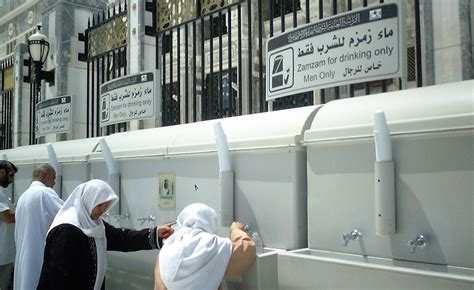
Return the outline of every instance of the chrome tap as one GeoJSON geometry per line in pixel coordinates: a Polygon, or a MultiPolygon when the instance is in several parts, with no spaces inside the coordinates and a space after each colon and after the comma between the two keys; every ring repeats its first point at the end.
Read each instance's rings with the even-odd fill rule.
{"type": "Polygon", "coordinates": [[[251,226],[247,224],[246,226],[245,224],[243,231],[249,234],[252,232],[252,228],[251,226]]]}
{"type": "Polygon", "coordinates": [[[154,223],[156,219],[155,218],[154,216],[150,215],[147,217],[145,217],[137,218],[138,221],[140,221],[140,225],[143,225],[147,220],[150,223],[154,223]]]}
{"type": "Polygon", "coordinates": [[[121,220],[128,220],[130,218],[130,214],[128,213],[126,213],[122,215],[114,215],[111,217],[115,219],[115,222],[117,222],[121,220]]]}
{"type": "Polygon", "coordinates": [[[423,235],[419,235],[415,238],[417,239],[409,240],[407,243],[408,246],[410,246],[410,253],[412,253],[413,254],[416,250],[418,248],[423,248],[427,245],[428,239],[423,235]]]}
{"type": "Polygon", "coordinates": [[[350,232],[352,233],[347,233],[342,235],[342,246],[345,247],[347,246],[350,241],[355,240],[353,241],[360,239],[358,238],[362,236],[362,233],[356,229],[355,229],[350,232]]]}

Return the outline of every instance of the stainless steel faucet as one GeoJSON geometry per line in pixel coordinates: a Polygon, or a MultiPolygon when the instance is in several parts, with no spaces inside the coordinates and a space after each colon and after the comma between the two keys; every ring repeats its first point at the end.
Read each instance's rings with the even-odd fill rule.
{"type": "Polygon", "coordinates": [[[130,214],[128,213],[126,213],[122,215],[113,215],[112,218],[114,218],[116,222],[120,221],[121,220],[128,220],[130,218],[130,214]]]}
{"type": "Polygon", "coordinates": [[[423,248],[427,245],[428,239],[423,235],[418,235],[416,238],[407,242],[407,245],[410,246],[410,253],[414,254],[413,253],[416,251],[417,248],[423,248]]]}
{"type": "Polygon", "coordinates": [[[154,223],[155,221],[155,217],[151,215],[147,216],[149,217],[145,217],[137,218],[138,221],[140,221],[140,225],[143,225],[147,220],[150,223],[154,223]]]}
{"type": "Polygon", "coordinates": [[[351,233],[346,233],[342,235],[342,246],[345,247],[347,246],[349,242],[355,240],[353,241],[360,239],[358,238],[362,236],[362,233],[356,229],[355,229],[350,232],[351,233]]]}

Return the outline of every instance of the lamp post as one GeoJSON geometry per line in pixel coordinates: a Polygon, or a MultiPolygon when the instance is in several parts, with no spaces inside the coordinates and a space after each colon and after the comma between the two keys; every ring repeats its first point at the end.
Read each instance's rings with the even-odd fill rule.
{"type": "MultiPolygon", "coordinates": [[[[50,45],[47,37],[40,33],[41,28],[38,24],[36,33],[30,36],[28,40],[28,51],[31,59],[34,65],[35,73],[35,83],[36,95],[32,96],[31,107],[31,123],[30,132],[33,132],[34,132],[36,128],[35,124],[36,114],[36,110],[35,105],[40,101],[41,91],[41,80],[45,80],[49,83],[54,84],[54,71],[42,71],[43,65],[47,58],[50,49],[50,45]]],[[[33,133],[32,133],[30,138],[30,144],[35,144],[36,142],[35,138],[33,133]]]]}
{"type": "Polygon", "coordinates": [[[41,86],[41,80],[43,79],[50,83],[54,81],[54,72],[46,71],[42,70],[43,65],[47,58],[50,49],[50,45],[47,36],[40,33],[41,27],[39,24],[37,27],[38,28],[37,32],[29,37],[28,42],[28,51],[33,62],[35,67],[35,79],[38,92],[41,86]]]}

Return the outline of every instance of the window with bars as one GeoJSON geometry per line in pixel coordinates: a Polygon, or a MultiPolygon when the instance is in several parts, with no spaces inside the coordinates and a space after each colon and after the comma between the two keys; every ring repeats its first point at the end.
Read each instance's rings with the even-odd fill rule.
{"type": "MultiPolygon", "coordinates": [[[[206,40],[213,38],[219,37],[219,33],[222,37],[228,33],[227,21],[227,17],[228,17],[226,13],[223,13],[219,16],[214,14],[211,19],[207,17],[204,21],[204,27],[203,31],[204,31],[203,39],[206,40]]],[[[166,54],[167,53],[171,52],[173,44],[172,37],[170,33],[165,32],[162,36],[162,53],[166,54]]],[[[199,21],[199,27],[201,24],[199,21]]]]}
{"type": "MultiPolygon", "coordinates": [[[[264,3],[265,10],[266,10],[264,20],[269,20],[270,18],[270,12],[268,11],[272,10],[273,12],[273,18],[281,17],[282,6],[283,4],[283,7],[284,15],[288,14],[293,13],[294,10],[293,5],[293,0],[274,0],[269,3],[264,3]],[[269,6],[272,5],[271,7],[269,6]]],[[[300,0],[296,0],[296,11],[300,11],[302,9],[301,6],[301,2],[300,0]]]]}
{"type": "Polygon", "coordinates": [[[273,104],[273,109],[274,111],[291,108],[295,108],[300,107],[313,105],[314,103],[313,91],[307,91],[309,92],[300,93],[282,98],[276,99],[273,104]]]}
{"type": "Polygon", "coordinates": [[[180,124],[180,118],[179,89],[177,81],[172,83],[168,83],[162,86],[162,125],[167,126],[180,124]]]}
{"type": "Polygon", "coordinates": [[[236,116],[239,111],[237,107],[238,99],[238,95],[235,87],[237,84],[237,69],[233,68],[231,71],[231,78],[230,80],[228,70],[223,70],[220,75],[218,71],[212,74],[212,83],[211,80],[211,74],[206,75],[204,91],[203,92],[203,120],[207,120],[225,117],[236,116]],[[221,86],[219,76],[222,76],[222,93],[220,89],[221,86]]]}
{"type": "Polygon", "coordinates": [[[205,28],[204,29],[204,40],[208,40],[219,36],[219,29],[221,29],[221,35],[226,35],[227,33],[227,22],[226,18],[227,18],[225,14],[222,14],[220,17],[216,16],[213,17],[212,20],[206,20],[204,23],[205,28]]]}

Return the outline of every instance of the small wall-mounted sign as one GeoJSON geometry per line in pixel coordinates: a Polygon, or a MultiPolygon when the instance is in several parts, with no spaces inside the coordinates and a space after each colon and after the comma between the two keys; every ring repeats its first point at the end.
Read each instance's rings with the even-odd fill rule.
{"type": "Polygon", "coordinates": [[[148,118],[154,118],[156,115],[158,102],[155,96],[157,92],[158,79],[155,72],[144,72],[137,74],[114,79],[101,85],[100,118],[100,125],[103,126],[134,120],[140,120],[148,118]]]}
{"type": "Polygon", "coordinates": [[[50,99],[40,102],[36,106],[36,111],[35,138],[37,138],[50,134],[67,133],[72,131],[73,108],[71,94],[50,99]]]}
{"type": "Polygon", "coordinates": [[[176,208],[176,177],[175,173],[160,173],[159,176],[159,208],[176,208]]]}

